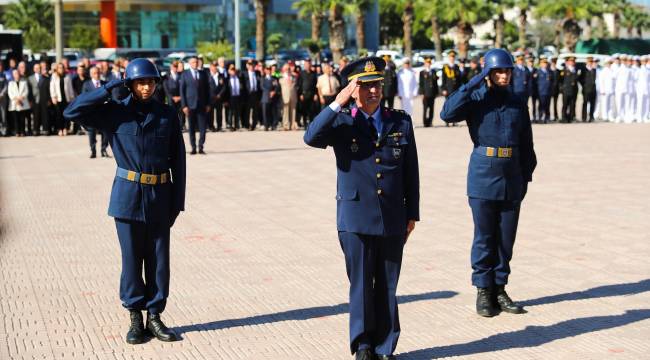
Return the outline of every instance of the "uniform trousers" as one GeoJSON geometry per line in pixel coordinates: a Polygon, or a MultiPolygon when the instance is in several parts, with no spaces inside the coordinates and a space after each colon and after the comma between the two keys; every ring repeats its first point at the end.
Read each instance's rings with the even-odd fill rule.
{"type": "MultiPolygon", "coordinates": [[[[97,141],[96,138],[97,130],[94,128],[90,127],[86,127],[89,139],[89,143],[92,154],[96,153],[96,145],[97,141]]],[[[100,130],[101,140],[101,151],[102,153],[107,150],[108,144],[108,136],[104,133],[105,132],[100,130]]]]}
{"type": "Polygon", "coordinates": [[[650,94],[643,94],[637,93],[636,117],[639,122],[650,122],[650,94]]]}
{"type": "Polygon", "coordinates": [[[551,96],[549,95],[540,95],[538,98],[538,110],[537,112],[539,117],[538,120],[542,120],[546,123],[551,120],[550,119],[550,112],[551,96]]]}
{"type": "Polygon", "coordinates": [[[412,115],[413,111],[413,98],[411,98],[401,97],[400,100],[402,109],[407,113],[407,114],[412,115]]]}
{"type": "Polygon", "coordinates": [[[169,259],[170,241],[170,226],[166,223],[142,222],[115,218],[116,226],[122,254],[122,270],[120,282],[120,298],[124,307],[130,310],[146,310],[153,314],[159,314],[164,311],[169,293],[170,263],[169,259]],[[142,277],[144,265],[144,280],[142,277]]]}
{"type": "Polygon", "coordinates": [[[554,121],[559,121],[560,119],[560,117],[558,115],[558,104],[559,94],[554,94],[556,95],[552,95],[552,101],[553,113],[554,121]]]}
{"type": "Polygon", "coordinates": [[[496,285],[507,285],[510,272],[510,262],[512,258],[520,210],[521,201],[487,200],[469,197],[469,204],[471,208],[474,224],[474,237],[471,251],[472,279],[472,284],[477,287],[486,288],[496,285]]]}
{"type": "Polygon", "coordinates": [[[394,352],[400,333],[400,328],[396,290],[400,272],[405,236],[376,236],[347,232],[338,232],[339,240],[345,256],[347,274],[350,282],[349,302],[350,322],[350,347],[352,353],[364,349],[374,349],[375,353],[382,355],[389,355],[394,352]]]}
{"type": "Polygon", "coordinates": [[[570,122],[575,120],[575,108],[576,104],[577,94],[562,94],[562,119],[570,122]]]}
{"type": "Polygon", "coordinates": [[[627,123],[632,123],[639,120],[635,118],[636,112],[636,104],[637,98],[635,93],[629,93],[627,99],[626,105],[625,116],[624,121],[627,123]]]}
{"type": "Polygon", "coordinates": [[[434,118],[434,109],[435,97],[431,96],[424,96],[422,97],[423,105],[423,124],[426,128],[427,127],[431,126],[434,118]]]}
{"type": "Polygon", "coordinates": [[[189,138],[192,150],[196,150],[197,145],[196,138],[196,131],[198,126],[199,134],[198,149],[203,149],[206,137],[207,123],[208,112],[207,114],[202,107],[198,109],[190,109],[187,118],[188,122],[188,126],[189,138]]]}
{"type": "Polygon", "coordinates": [[[593,121],[596,104],[597,96],[595,91],[593,92],[589,92],[585,93],[583,92],[582,115],[582,121],[593,121]]]}
{"type": "Polygon", "coordinates": [[[626,93],[615,93],[615,97],[616,115],[615,122],[620,123],[624,121],[626,117],[626,108],[628,100],[628,94],[626,93]]]}
{"type": "Polygon", "coordinates": [[[613,94],[609,93],[599,93],[597,99],[596,114],[596,118],[609,121],[613,121],[614,119],[613,94]]]}

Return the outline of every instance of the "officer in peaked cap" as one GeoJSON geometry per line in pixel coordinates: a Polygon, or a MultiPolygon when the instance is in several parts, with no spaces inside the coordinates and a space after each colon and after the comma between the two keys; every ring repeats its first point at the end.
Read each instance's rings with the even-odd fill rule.
{"type": "Polygon", "coordinates": [[[396,96],[398,91],[398,87],[397,72],[396,67],[394,63],[391,59],[391,55],[385,54],[383,57],[386,65],[384,69],[383,91],[382,102],[382,106],[390,109],[394,108],[394,100],[396,96]]]}
{"type": "Polygon", "coordinates": [[[337,224],[338,236],[345,258],[347,272],[350,283],[350,349],[357,359],[392,359],[400,332],[396,291],[402,260],[403,248],[419,217],[419,180],[417,151],[411,119],[404,111],[381,108],[383,71],[385,64],[380,57],[361,58],[349,64],[341,74],[349,83],[338,95],[331,105],[323,109],[307,129],[304,136],[305,143],[316,148],[332,147],[336,156],[337,172],[337,224]]]}
{"type": "Polygon", "coordinates": [[[441,120],[448,122],[467,121],[473,146],[467,177],[467,191],[475,228],[471,254],[472,284],[477,287],[476,311],[480,316],[490,317],[498,314],[498,310],[518,314],[525,312],[523,308],[512,301],[504,289],[508,281],[521,204],[537,163],[533,145],[532,131],[526,101],[512,91],[510,86],[513,65],[511,55],[503,49],[492,49],[485,54],[486,64],[482,72],[473,78],[447,99],[441,113],[441,120]]]}
{"type": "Polygon", "coordinates": [[[569,123],[575,121],[575,113],[576,101],[578,93],[578,83],[581,76],[581,71],[576,67],[575,62],[576,58],[573,56],[568,56],[565,61],[564,68],[560,73],[560,87],[562,95],[562,121],[569,123]]]}
{"type": "Polygon", "coordinates": [[[169,292],[170,264],[169,260],[170,230],[180,212],[184,210],[185,192],[185,149],[177,111],[169,105],[160,103],[153,99],[156,83],[161,80],[158,70],[149,60],[140,58],[130,62],[126,69],[126,79],[117,79],[91,91],[80,94],[63,112],[66,119],[103,131],[109,135],[109,140],[117,166],[110,199],[108,215],[114,217],[122,255],[122,272],[120,282],[120,298],[124,307],[130,311],[130,326],[125,340],[132,345],[145,342],[145,328],[142,311],[147,310],[146,329],[161,341],[175,341],[180,338],[163,323],[160,316],[164,310],[169,292]],[[130,93],[124,100],[116,100],[111,97],[111,91],[120,87],[128,89],[130,93]]]}

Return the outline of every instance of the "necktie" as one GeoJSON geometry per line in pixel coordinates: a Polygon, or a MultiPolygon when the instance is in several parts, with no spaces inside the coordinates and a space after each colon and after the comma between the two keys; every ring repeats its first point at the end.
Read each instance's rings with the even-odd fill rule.
{"type": "Polygon", "coordinates": [[[370,127],[377,135],[379,137],[380,137],[382,129],[381,128],[381,123],[376,121],[372,116],[369,116],[367,120],[368,120],[370,127]]]}
{"type": "Polygon", "coordinates": [[[96,81],[95,84],[95,88],[99,88],[100,87],[100,83],[96,81]]]}

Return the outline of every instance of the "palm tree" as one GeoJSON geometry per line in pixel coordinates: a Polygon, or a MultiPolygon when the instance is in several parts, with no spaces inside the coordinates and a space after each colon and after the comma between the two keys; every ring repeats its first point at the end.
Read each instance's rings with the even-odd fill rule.
{"type": "Polygon", "coordinates": [[[297,10],[299,18],[304,18],[311,17],[311,40],[315,42],[319,41],[321,37],[321,31],[322,23],[325,17],[325,12],[327,8],[328,2],[324,0],[299,0],[292,4],[292,8],[297,10]]]}
{"type": "Polygon", "coordinates": [[[504,10],[513,6],[513,0],[492,0],[494,10],[496,13],[496,18],[494,22],[495,30],[495,39],[494,48],[502,48],[504,43],[504,34],[505,26],[506,22],[504,14],[504,10]]]}
{"type": "Polygon", "coordinates": [[[614,20],[612,38],[620,38],[620,29],[622,12],[629,4],[627,0],[606,0],[604,6],[605,12],[614,14],[613,15],[614,20]]]}
{"type": "Polygon", "coordinates": [[[265,48],[266,26],[266,10],[269,0],[255,0],[256,24],[256,56],[257,60],[263,60],[265,56],[265,48]]]}
{"type": "Polygon", "coordinates": [[[563,37],[564,48],[570,51],[574,51],[582,30],[579,25],[578,21],[592,18],[588,8],[590,8],[588,3],[593,0],[542,0],[536,8],[535,11],[537,17],[545,17],[558,20],[558,25],[561,29],[563,37]]]}
{"type": "Polygon", "coordinates": [[[519,22],[518,20],[519,37],[518,42],[520,47],[525,48],[526,46],[526,39],[527,21],[528,9],[535,6],[536,0],[516,0],[516,5],[519,9],[519,22]]]}
{"type": "Polygon", "coordinates": [[[356,41],[358,50],[365,48],[365,13],[370,7],[372,3],[370,0],[350,0],[345,6],[345,10],[349,13],[354,16],[356,24],[356,41]]]}
{"type": "Polygon", "coordinates": [[[490,19],[491,15],[490,10],[490,6],[486,1],[480,0],[455,0],[446,2],[446,9],[442,14],[442,18],[447,22],[456,24],[456,35],[455,44],[458,49],[460,58],[467,58],[469,49],[469,41],[474,32],[472,24],[480,24],[490,19]]]}
{"type": "Polygon", "coordinates": [[[345,21],[343,15],[343,6],[344,0],[330,0],[329,9],[329,43],[334,62],[338,62],[342,56],[346,41],[345,36],[345,21]]]}
{"type": "Polygon", "coordinates": [[[25,45],[35,51],[51,48],[54,44],[54,38],[50,32],[54,27],[54,13],[52,4],[45,0],[20,0],[17,2],[13,2],[6,6],[3,16],[3,22],[6,27],[24,31],[25,45]]]}
{"type": "Polygon", "coordinates": [[[423,14],[423,19],[430,19],[432,33],[432,37],[436,53],[436,59],[442,59],[442,43],[441,34],[446,24],[443,24],[440,14],[445,8],[445,0],[418,0],[415,5],[415,11],[420,14],[423,14]]]}
{"type": "Polygon", "coordinates": [[[404,55],[411,58],[412,52],[412,32],[414,17],[414,4],[412,0],[406,0],[405,2],[402,19],[403,21],[403,39],[404,55]]]}

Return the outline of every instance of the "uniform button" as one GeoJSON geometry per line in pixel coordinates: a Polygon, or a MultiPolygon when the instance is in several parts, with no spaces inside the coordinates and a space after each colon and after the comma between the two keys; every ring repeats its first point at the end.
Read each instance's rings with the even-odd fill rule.
{"type": "Polygon", "coordinates": [[[381,173],[377,173],[376,175],[377,179],[381,179],[382,178],[382,174],[381,173]]]}
{"type": "Polygon", "coordinates": [[[379,148],[380,147],[380,143],[378,140],[375,144],[376,148],[379,148]]]}
{"type": "Polygon", "coordinates": [[[382,195],[383,194],[383,190],[382,189],[378,189],[377,192],[378,195],[382,195]]]}
{"type": "Polygon", "coordinates": [[[378,156],[375,160],[375,161],[378,165],[381,161],[381,160],[378,156]]]}

